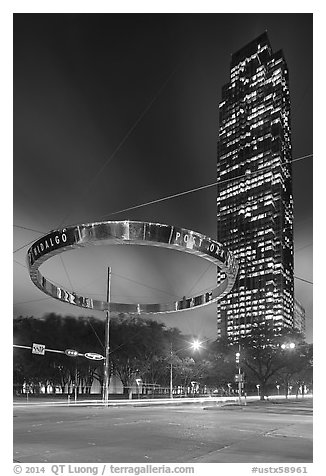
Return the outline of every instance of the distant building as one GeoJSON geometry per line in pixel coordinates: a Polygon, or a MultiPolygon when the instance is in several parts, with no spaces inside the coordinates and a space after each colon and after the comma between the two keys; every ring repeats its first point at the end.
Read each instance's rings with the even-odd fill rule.
{"type": "Polygon", "coordinates": [[[267,322],[277,330],[286,327],[293,327],[294,289],[293,276],[293,226],[292,161],[290,119],[289,73],[282,51],[273,52],[267,34],[263,34],[231,56],[230,81],[222,88],[222,100],[219,105],[219,132],[217,169],[218,185],[217,210],[217,239],[233,252],[240,265],[237,281],[231,292],[219,302],[217,312],[218,337],[227,336],[232,342],[251,332],[252,325],[257,322],[267,322]]]}
{"type": "Polygon", "coordinates": [[[293,327],[304,335],[305,335],[305,309],[300,302],[296,299],[294,299],[294,314],[293,327]]]}

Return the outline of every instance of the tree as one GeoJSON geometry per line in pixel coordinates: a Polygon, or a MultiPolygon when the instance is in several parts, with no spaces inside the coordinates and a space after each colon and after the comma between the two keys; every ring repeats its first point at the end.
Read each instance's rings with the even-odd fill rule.
{"type": "MultiPolygon", "coordinates": [[[[168,387],[170,379],[171,357],[175,384],[186,386],[192,381],[199,380],[204,384],[209,377],[211,364],[205,353],[197,354],[195,360],[191,346],[192,337],[182,335],[178,329],[166,328],[164,324],[137,316],[121,315],[110,320],[110,371],[119,377],[124,387],[124,393],[128,393],[135,383],[135,378],[141,378],[145,384],[168,387]]],[[[82,357],[73,358],[61,353],[46,352],[45,356],[34,355],[28,350],[14,349],[14,381],[17,389],[22,390],[24,384],[28,383],[34,387],[36,392],[42,385],[46,390],[49,386],[61,388],[62,393],[72,391],[76,383],[81,393],[88,393],[95,378],[103,387],[103,361],[90,361],[82,357]]],[[[80,317],[62,316],[52,313],[38,320],[33,317],[21,317],[14,320],[14,344],[31,346],[33,342],[44,344],[47,349],[61,350],[74,349],[81,353],[92,352],[104,354],[105,321],[89,317],[80,317]]]]}
{"type": "Polygon", "coordinates": [[[154,321],[141,319],[139,316],[133,317],[120,315],[118,318],[111,321],[110,334],[110,341],[113,343],[110,346],[110,358],[113,365],[113,370],[119,377],[124,387],[124,394],[130,392],[136,378],[139,377],[144,381],[151,379],[156,378],[154,367],[156,362],[162,360],[166,346],[164,338],[164,332],[165,326],[154,321]]]}
{"type": "Polygon", "coordinates": [[[227,339],[218,339],[209,345],[207,358],[210,363],[209,371],[206,377],[206,384],[214,388],[221,393],[226,395],[229,391],[228,385],[234,381],[235,369],[235,358],[234,353],[227,339]]]}
{"type": "MultiPolygon", "coordinates": [[[[99,341],[98,336],[104,334],[104,325],[101,321],[87,317],[77,318],[68,316],[64,317],[51,313],[38,320],[33,317],[20,317],[14,320],[14,344],[31,346],[33,342],[42,343],[47,349],[64,350],[71,347],[82,353],[89,351],[100,353],[103,349],[103,344],[99,341]]],[[[14,381],[17,391],[21,391],[24,383],[30,385],[37,391],[42,386],[47,390],[48,385],[55,387],[60,386],[63,392],[70,389],[75,382],[76,370],[76,360],[63,354],[45,352],[47,353],[43,356],[34,355],[26,350],[15,349],[14,356],[14,381]]],[[[85,359],[78,359],[78,379],[81,383],[87,378],[87,386],[91,383],[90,379],[95,376],[95,372],[100,363],[91,363],[85,359]],[[89,369],[87,377],[85,369],[89,369]]]]}
{"type": "Polygon", "coordinates": [[[294,348],[288,351],[285,358],[286,365],[276,373],[276,380],[283,385],[285,395],[287,398],[290,385],[295,388],[297,396],[301,388],[302,395],[304,395],[304,390],[305,386],[312,387],[313,379],[313,345],[298,341],[294,348]]]}
{"type": "MultiPolygon", "coordinates": [[[[275,330],[266,323],[259,323],[252,327],[251,334],[241,339],[240,348],[240,364],[247,372],[247,376],[256,380],[260,387],[260,394],[262,401],[268,393],[268,385],[280,372],[290,368],[294,363],[292,350],[287,348],[282,349],[282,344],[289,342],[295,344],[295,348],[303,344],[303,335],[292,329],[284,329],[280,332],[275,333],[275,330]]],[[[303,365],[301,360],[296,363],[296,369],[303,365]]]]}

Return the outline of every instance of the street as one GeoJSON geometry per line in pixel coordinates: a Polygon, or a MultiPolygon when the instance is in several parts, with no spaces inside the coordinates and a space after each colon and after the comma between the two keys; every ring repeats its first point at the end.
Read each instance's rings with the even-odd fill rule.
{"type": "Polygon", "coordinates": [[[206,403],[186,405],[132,406],[119,407],[85,406],[63,406],[15,405],[14,410],[14,461],[22,463],[60,462],[81,463],[109,462],[114,463],[150,463],[154,462],[187,463],[277,463],[288,462],[295,463],[312,462],[312,399],[278,403],[268,402],[262,404],[258,402],[245,406],[219,406],[206,403]]]}

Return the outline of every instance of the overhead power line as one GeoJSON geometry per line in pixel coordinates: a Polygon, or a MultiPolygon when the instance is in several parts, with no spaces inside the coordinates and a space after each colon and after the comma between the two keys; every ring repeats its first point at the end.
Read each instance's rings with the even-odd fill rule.
{"type": "Polygon", "coordinates": [[[302,281],[309,284],[313,285],[313,282],[302,278],[297,276],[294,276],[295,279],[302,281]]]}
{"type": "Polygon", "coordinates": [[[46,297],[44,298],[34,299],[20,302],[16,303],[14,303],[14,306],[16,306],[25,304],[38,302],[53,299],[50,297],[46,297]]]}
{"type": "MultiPolygon", "coordinates": [[[[165,80],[154,96],[150,101],[124,136],[115,148],[112,153],[107,159],[100,167],[96,173],[83,190],[82,197],[86,196],[96,179],[100,175],[110,162],[114,159],[118,152],[125,143],[130,136],[134,131],[138,125],[151,108],[152,106],[159,97],[169,82],[175,74],[181,65],[183,60],[181,60],[178,64],[165,80]]],[[[59,226],[60,228],[69,215],[68,213],[63,219],[59,226]]]]}
{"type": "Polygon", "coordinates": [[[111,273],[115,276],[119,277],[128,281],[133,282],[149,289],[154,290],[167,294],[171,296],[179,299],[179,296],[176,295],[167,291],[150,286],[133,279],[125,277],[115,273],[111,273]]]}
{"type": "Polygon", "coordinates": [[[313,245],[313,243],[309,243],[297,249],[295,249],[295,251],[296,253],[303,250],[304,249],[309,248],[307,247],[312,247],[313,245]]]}
{"type": "MultiPolygon", "coordinates": [[[[172,199],[188,194],[192,193],[219,185],[231,181],[249,176],[263,171],[270,168],[269,164],[268,166],[262,167],[259,170],[251,172],[250,175],[246,174],[242,174],[231,178],[222,180],[218,180],[212,183],[188,190],[171,195],[140,204],[136,205],[123,209],[118,210],[110,213],[101,217],[104,218],[118,214],[127,211],[129,211],[140,208],[158,203],[172,199]]],[[[292,160],[291,163],[306,159],[313,156],[313,154],[309,154],[292,160]]]]}
{"type": "MultiPolygon", "coordinates": [[[[115,211],[101,217],[101,219],[105,218],[127,211],[129,211],[140,208],[158,203],[172,199],[188,194],[194,193],[205,189],[213,187],[217,185],[248,176],[247,174],[243,174],[231,178],[213,182],[213,183],[205,185],[188,190],[171,195],[133,206],[115,211]]],[[[313,154],[307,154],[309,155],[302,156],[292,160],[292,163],[306,159],[313,156],[313,154]]],[[[15,250],[14,250],[13,254],[19,251],[30,244],[31,244],[35,241],[33,240],[15,250]]],[[[269,168],[269,165],[258,170],[250,173],[252,174],[259,173],[265,169],[269,168]]],[[[37,231],[41,234],[43,232],[37,231]]]]}
{"type": "Polygon", "coordinates": [[[74,287],[70,278],[70,276],[64,262],[62,255],[60,255],[61,262],[67,277],[69,283],[72,290],[73,291],[75,291],[74,287]]]}
{"type": "Polygon", "coordinates": [[[23,226],[14,224],[13,227],[14,227],[30,231],[35,232],[41,234],[45,234],[45,232],[31,228],[30,228],[23,226]]]}
{"type": "Polygon", "coordinates": [[[25,264],[21,263],[14,259],[13,261],[15,261],[13,262],[25,268],[26,270],[27,268],[27,266],[25,264]]]}
{"type": "Polygon", "coordinates": [[[35,239],[34,239],[14,250],[13,253],[14,254],[19,251],[33,243],[34,243],[35,239]]]}

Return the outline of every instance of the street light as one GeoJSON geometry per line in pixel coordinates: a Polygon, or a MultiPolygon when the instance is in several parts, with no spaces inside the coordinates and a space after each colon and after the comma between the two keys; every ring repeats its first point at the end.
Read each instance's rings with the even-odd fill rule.
{"type": "Polygon", "coordinates": [[[260,395],[260,390],[259,392],[260,388],[260,384],[256,384],[257,392],[258,394],[258,398],[260,395]]]}
{"type": "MultiPolygon", "coordinates": [[[[172,346],[172,342],[171,340],[170,347],[170,359],[171,357],[170,365],[170,397],[172,400],[173,396],[173,364],[172,359],[173,351],[172,346]]],[[[174,352],[175,354],[183,350],[191,348],[196,351],[197,349],[198,351],[201,347],[202,343],[200,342],[196,339],[190,345],[190,346],[185,347],[174,352]]]]}
{"type": "MultiPolygon", "coordinates": [[[[285,350],[293,350],[296,346],[296,344],[292,342],[284,343],[281,346],[282,349],[285,350]]],[[[286,398],[288,398],[288,393],[291,393],[291,391],[292,387],[288,385],[288,381],[286,384],[286,398]],[[289,391],[290,389],[290,392],[289,391]]]]}
{"type": "Polygon", "coordinates": [[[295,343],[291,342],[292,343],[283,343],[281,346],[281,347],[283,350],[287,349],[291,349],[291,350],[295,348],[296,347],[295,343]]]}
{"type": "Polygon", "coordinates": [[[198,340],[194,340],[191,345],[194,351],[195,350],[199,350],[201,348],[201,344],[198,340]]]}
{"type": "Polygon", "coordinates": [[[236,358],[236,365],[238,368],[238,390],[239,400],[239,404],[241,404],[241,394],[242,384],[241,380],[242,380],[240,362],[240,343],[239,346],[239,352],[236,352],[235,356],[236,358]]]}

